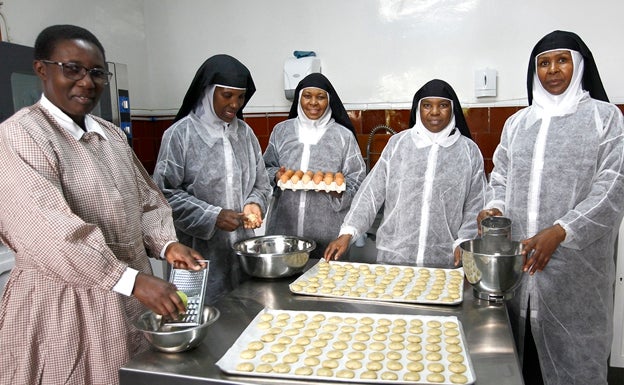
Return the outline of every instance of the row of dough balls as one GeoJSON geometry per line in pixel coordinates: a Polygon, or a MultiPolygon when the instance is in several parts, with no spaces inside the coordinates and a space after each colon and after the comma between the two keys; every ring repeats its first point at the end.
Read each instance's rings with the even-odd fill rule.
{"type": "Polygon", "coordinates": [[[404,267],[345,263],[335,262],[329,263],[322,261],[315,266],[315,272],[308,272],[290,285],[291,292],[302,294],[316,294],[343,297],[393,300],[400,299],[407,301],[439,301],[448,303],[460,300],[462,294],[463,280],[463,273],[458,270],[452,270],[404,267]]]}
{"type": "Polygon", "coordinates": [[[240,352],[241,361],[235,368],[240,372],[270,373],[306,376],[315,374],[320,377],[355,378],[370,380],[399,380],[401,372],[403,381],[420,381],[426,368],[429,373],[425,375],[427,382],[436,383],[445,382],[447,378],[453,383],[461,384],[468,382],[459,336],[458,324],[451,321],[443,322],[431,319],[425,323],[419,319],[412,319],[408,322],[402,319],[391,320],[384,318],[376,320],[366,316],[359,319],[355,317],[327,316],[319,313],[311,317],[304,313],[297,314],[293,317],[287,313],[272,314],[266,313],[260,315],[256,328],[265,333],[257,340],[249,342],[246,349],[240,352]],[[441,363],[443,346],[447,353],[448,367],[441,363]],[[339,360],[345,358],[349,360],[340,368],[339,360]],[[426,339],[424,351],[421,342],[423,332],[426,339]],[[407,364],[400,361],[407,350],[407,364]],[[362,362],[366,356],[365,351],[369,352],[367,362],[362,362]],[[324,352],[323,348],[330,346],[332,350],[324,352]],[[296,334],[286,333],[289,331],[300,331],[296,334]],[[440,345],[444,336],[446,345],[440,345]],[[425,334],[422,326],[428,327],[425,334]],[[429,363],[421,362],[425,357],[429,363]],[[293,365],[300,365],[293,370],[293,365]],[[323,355],[326,359],[317,358],[323,355]],[[256,359],[256,363],[248,360],[256,359]],[[407,332],[407,338],[402,335],[407,332]]]}

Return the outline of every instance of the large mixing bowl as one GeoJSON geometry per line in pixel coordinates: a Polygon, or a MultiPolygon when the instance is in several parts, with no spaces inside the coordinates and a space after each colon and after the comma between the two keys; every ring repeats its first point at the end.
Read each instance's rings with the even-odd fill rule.
{"type": "Polygon", "coordinates": [[[498,238],[494,241],[486,237],[462,242],[460,246],[465,276],[473,288],[474,295],[479,298],[497,302],[513,298],[513,292],[520,283],[522,277],[523,257],[521,253],[523,247],[521,243],[509,240],[502,241],[498,238]]]}
{"type": "Polygon", "coordinates": [[[251,276],[261,278],[274,278],[287,277],[302,272],[308,261],[310,252],[315,249],[316,243],[312,240],[307,239],[295,236],[275,235],[268,236],[260,236],[237,242],[233,247],[234,251],[238,256],[244,271],[251,276]]]}
{"type": "Polygon", "coordinates": [[[157,350],[169,353],[175,353],[189,350],[198,346],[206,336],[209,326],[215,322],[219,317],[220,313],[218,309],[212,307],[204,306],[202,320],[202,324],[194,327],[187,327],[171,326],[163,324],[162,317],[150,311],[144,313],[135,321],[134,326],[141,331],[149,343],[157,350]]]}

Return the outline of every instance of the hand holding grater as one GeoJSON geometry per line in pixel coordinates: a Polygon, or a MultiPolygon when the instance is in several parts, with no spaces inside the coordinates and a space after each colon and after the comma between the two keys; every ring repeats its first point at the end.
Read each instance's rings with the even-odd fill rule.
{"type": "Polygon", "coordinates": [[[197,326],[202,323],[202,319],[204,303],[204,296],[207,283],[209,267],[209,261],[205,261],[207,265],[205,269],[197,271],[181,269],[172,269],[169,280],[172,283],[181,291],[187,295],[188,300],[186,313],[180,315],[178,319],[165,321],[165,325],[170,326],[197,326]]]}

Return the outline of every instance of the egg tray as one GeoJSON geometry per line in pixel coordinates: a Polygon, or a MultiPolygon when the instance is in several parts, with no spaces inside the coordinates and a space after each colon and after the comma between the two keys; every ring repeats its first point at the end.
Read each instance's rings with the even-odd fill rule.
{"type": "Polygon", "coordinates": [[[232,375],[237,375],[313,381],[318,380],[345,382],[395,384],[451,384],[460,383],[471,384],[475,382],[475,376],[461,322],[454,316],[437,316],[278,310],[262,309],[223,356],[215,363],[221,370],[232,375]]]}
{"type": "Polygon", "coordinates": [[[323,191],[328,192],[333,191],[338,192],[342,192],[346,190],[346,182],[339,185],[334,181],[329,184],[327,184],[323,181],[317,184],[312,181],[305,183],[301,180],[295,183],[289,180],[284,184],[281,180],[277,182],[277,186],[283,190],[290,190],[297,191],[295,190],[312,191],[323,191]]]}
{"type": "Polygon", "coordinates": [[[464,273],[462,268],[449,269],[373,264],[333,261],[328,263],[322,259],[288,286],[292,293],[303,295],[362,300],[397,302],[419,304],[452,305],[460,304],[463,300],[463,279],[464,273]]]}

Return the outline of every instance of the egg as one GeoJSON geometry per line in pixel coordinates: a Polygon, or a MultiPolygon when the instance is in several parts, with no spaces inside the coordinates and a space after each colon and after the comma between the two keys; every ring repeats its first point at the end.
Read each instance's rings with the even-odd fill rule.
{"type": "Polygon", "coordinates": [[[323,179],[323,174],[322,172],[318,172],[314,174],[313,179],[312,179],[315,184],[320,184],[323,179]]]}
{"type": "Polygon", "coordinates": [[[331,184],[334,180],[334,176],[333,173],[329,172],[325,173],[323,180],[326,185],[327,185],[331,184]]]}
{"type": "Polygon", "coordinates": [[[296,175],[301,179],[303,177],[304,173],[302,170],[299,170],[295,172],[295,176],[296,175]]]}
{"type": "Polygon", "coordinates": [[[337,174],[336,172],[334,179],[337,185],[340,186],[344,184],[344,180],[345,180],[344,176],[342,173],[338,172],[337,174]]]}
{"type": "Polygon", "coordinates": [[[305,173],[301,179],[304,184],[306,184],[311,181],[311,175],[310,175],[306,173],[306,175],[305,173]]]}

